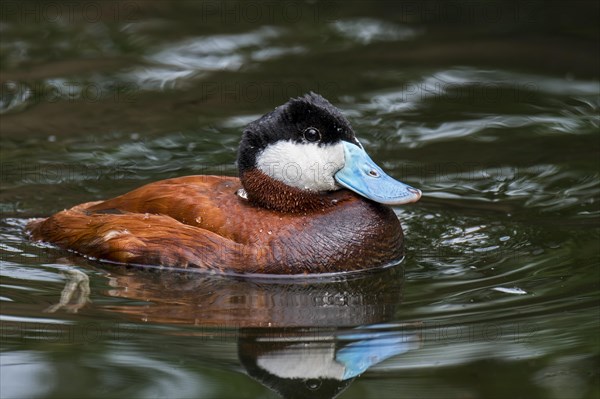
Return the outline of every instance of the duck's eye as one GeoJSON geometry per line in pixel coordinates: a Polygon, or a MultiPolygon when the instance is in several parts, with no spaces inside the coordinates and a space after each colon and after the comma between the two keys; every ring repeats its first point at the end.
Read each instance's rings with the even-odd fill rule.
{"type": "Polygon", "coordinates": [[[313,127],[309,127],[304,130],[304,138],[309,142],[315,142],[320,140],[321,138],[320,132],[315,128],[313,127]]]}

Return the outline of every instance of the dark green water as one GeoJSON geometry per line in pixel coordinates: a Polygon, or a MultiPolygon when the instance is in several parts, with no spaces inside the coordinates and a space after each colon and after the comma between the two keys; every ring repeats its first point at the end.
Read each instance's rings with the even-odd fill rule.
{"type": "Polygon", "coordinates": [[[600,230],[599,6],[595,1],[565,2],[361,2],[171,2],[135,1],[37,2],[3,1],[0,6],[1,117],[1,190],[0,397],[5,398],[152,398],[275,398],[277,389],[289,396],[353,398],[599,398],[600,230]],[[162,274],[103,265],[54,248],[27,242],[22,229],[28,218],[44,216],[78,203],[113,196],[151,181],[188,174],[235,174],[236,148],[243,125],[287,100],[310,90],[321,93],[346,113],[371,156],[390,174],[424,191],[420,203],[395,209],[405,228],[408,255],[401,266],[367,275],[324,281],[260,281],[192,275],[162,274]],[[49,313],[68,281],[74,285],[88,277],[91,301],[74,314],[65,307],[49,313]]]}

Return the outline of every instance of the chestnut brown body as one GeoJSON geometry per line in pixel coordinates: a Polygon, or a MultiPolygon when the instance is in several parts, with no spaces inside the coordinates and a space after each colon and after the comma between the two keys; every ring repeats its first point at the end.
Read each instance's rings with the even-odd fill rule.
{"type": "Polygon", "coordinates": [[[216,176],[189,176],[155,182],[118,197],[104,201],[84,203],[44,219],[33,220],[27,227],[33,239],[47,242],[97,259],[127,264],[150,265],[183,268],[196,268],[225,272],[245,273],[296,274],[350,271],[382,266],[401,257],[403,237],[400,223],[392,209],[363,198],[347,190],[315,194],[306,199],[307,206],[294,208],[301,211],[289,212],[265,208],[237,194],[242,187],[239,178],[216,176]]]}

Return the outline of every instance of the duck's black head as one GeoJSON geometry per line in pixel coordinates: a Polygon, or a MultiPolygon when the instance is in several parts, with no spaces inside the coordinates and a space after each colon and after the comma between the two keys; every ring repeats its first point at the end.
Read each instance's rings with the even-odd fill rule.
{"type": "Polygon", "coordinates": [[[345,187],[377,202],[393,204],[417,201],[421,192],[390,178],[368,157],[348,121],[337,108],[320,95],[312,92],[301,97],[293,99],[246,126],[238,151],[238,163],[240,178],[250,200],[260,206],[286,212],[301,212],[313,207],[322,205],[319,198],[323,193],[338,190],[345,187]]]}

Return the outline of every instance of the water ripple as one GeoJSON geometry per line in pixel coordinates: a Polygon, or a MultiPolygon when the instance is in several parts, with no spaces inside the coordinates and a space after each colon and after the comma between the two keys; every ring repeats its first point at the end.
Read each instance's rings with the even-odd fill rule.
{"type": "Polygon", "coordinates": [[[404,26],[381,20],[370,18],[359,18],[355,19],[337,20],[331,24],[335,31],[344,37],[364,45],[380,41],[390,41],[409,40],[414,38],[423,32],[423,29],[417,29],[412,27],[404,26]]]}
{"type": "Polygon", "coordinates": [[[207,72],[220,71],[236,71],[251,60],[263,61],[289,54],[296,54],[304,50],[300,47],[284,48],[286,47],[263,49],[259,47],[266,47],[269,42],[282,34],[283,29],[272,27],[262,27],[254,31],[240,34],[216,35],[184,39],[178,43],[171,43],[160,47],[145,58],[154,66],[143,66],[125,74],[126,78],[134,81],[142,88],[149,90],[163,89],[168,86],[174,85],[176,81],[184,80],[194,77],[204,77],[207,72]]]}

